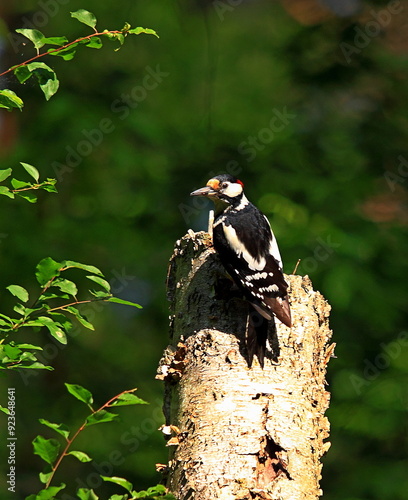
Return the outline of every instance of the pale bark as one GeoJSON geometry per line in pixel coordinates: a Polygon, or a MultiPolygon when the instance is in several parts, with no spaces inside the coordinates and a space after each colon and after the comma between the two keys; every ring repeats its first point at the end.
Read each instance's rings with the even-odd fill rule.
{"type": "Polygon", "coordinates": [[[285,276],[290,285],[290,299],[294,326],[290,329],[276,320],[276,329],[270,332],[272,352],[266,360],[264,370],[255,359],[252,368],[248,368],[245,347],[246,304],[231,288],[231,283],[212,248],[208,233],[188,233],[176,246],[169,268],[168,293],[171,304],[170,345],[162,359],[158,377],[165,380],[165,399],[164,408],[167,424],[163,431],[169,434],[170,459],[167,469],[169,490],[180,500],[237,500],[241,499],[308,500],[317,499],[322,493],[319,486],[321,475],[321,457],[328,448],[329,422],[324,415],[329,403],[329,394],[325,388],[326,366],[335,345],[329,345],[331,334],[328,324],[330,307],[321,294],[313,290],[309,277],[285,276]]]}

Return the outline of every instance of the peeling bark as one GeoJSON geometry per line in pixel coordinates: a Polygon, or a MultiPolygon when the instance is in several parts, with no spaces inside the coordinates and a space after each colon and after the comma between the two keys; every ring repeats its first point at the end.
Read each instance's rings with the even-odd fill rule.
{"type": "Polygon", "coordinates": [[[278,321],[270,328],[269,339],[271,348],[263,370],[257,361],[248,369],[245,342],[247,304],[236,292],[212,248],[210,235],[190,232],[177,243],[170,264],[168,282],[168,297],[171,303],[170,344],[161,361],[157,377],[165,382],[164,410],[166,421],[163,431],[169,437],[170,459],[167,468],[169,490],[180,500],[233,500],[254,499],[311,500],[320,497],[321,457],[331,444],[323,441],[329,436],[329,423],[324,414],[329,404],[329,394],[325,389],[326,366],[335,345],[329,344],[331,333],[328,324],[330,307],[321,294],[313,290],[309,277],[285,276],[290,286],[290,299],[294,326],[289,329],[278,321]]]}

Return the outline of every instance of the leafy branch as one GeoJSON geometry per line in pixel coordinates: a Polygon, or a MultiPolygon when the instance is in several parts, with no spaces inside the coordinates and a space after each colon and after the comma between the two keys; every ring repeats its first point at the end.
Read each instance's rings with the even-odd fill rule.
{"type": "MultiPolygon", "coordinates": [[[[37,54],[29,59],[8,69],[0,74],[0,78],[12,72],[21,84],[25,83],[31,76],[35,75],[47,101],[56,93],[59,87],[59,81],[54,70],[43,62],[38,60],[46,56],[58,56],[67,61],[73,59],[79,46],[83,45],[89,48],[99,49],[103,46],[102,39],[106,38],[120,43],[119,47],[114,50],[119,50],[128,35],[150,34],[159,37],[154,30],[140,27],[134,28],[127,22],[121,30],[106,30],[100,31],[96,29],[97,20],[94,14],[84,9],[71,12],[71,17],[92,28],[94,33],[69,41],[65,36],[59,37],[47,37],[40,31],[36,29],[17,29],[16,32],[29,39],[33,44],[37,54]],[[40,49],[47,45],[58,46],[40,53],[40,49]]],[[[2,89],[0,93],[0,108],[4,108],[10,111],[14,108],[22,110],[24,104],[22,100],[16,93],[9,89],[2,89]]]]}
{"type": "MultiPolygon", "coordinates": [[[[35,183],[23,181],[13,178],[11,180],[11,187],[0,185],[0,194],[8,197],[14,199],[16,195],[32,203],[36,203],[37,199],[35,194],[27,191],[43,190],[56,193],[57,193],[56,184],[56,179],[47,178],[46,181],[39,182],[39,172],[33,165],[21,162],[20,163],[26,171],[35,181],[35,183]]],[[[12,168],[7,168],[9,169],[0,170],[0,182],[4,181],[12,175],[12,168]]]]}
{"type": "Polygon", "coordinates": [[[94,266],[67,260],[58,262],[48,257],[39,262],[36,269],[36,278],[40,286],[40,293],[31,306],[27,306],[29,299],[29,292],[20,285],[11,285],[7,287],[8,291],[20,301],[12,309],[20,316],[15,318],[0,313],[0,369],[38,368],[52,370],[51,366],[46,366],[38,360],[36,354],[30,351],[42,351],[41,346],[24,343],[17,343],[12,340],[6,343],[10,335],[25,327],[31,327],[35,329],[46,328],[53,338],[62,344],[67,344],[67,335],[73,326],[73,319],[77,320],[81,325],[90,330],[94,330],[94,326],[82,315],[78,306],[99,301],[112,302],[141,308],[138,304],[117,298],[111,294],[110,285],[100,270],[94,266]],[[87,272],[86,278],[98,285],[102,289],[89,291],[91,298],[83,300],[77,299],[78,289],[76,283],[64,276],[67,271],[74,268],[87,272]]]}
{"type": "MultiPolygon", "coordinates": [[[[84,451],[71,450],[71,446],[79,435],[87,428],[93,425],[110,422],[118,420],[118,415],[107,410],[121,406],[148,404],[133,394],[137,389],[126,390],[110,399],[96,410],[93,409],[93,396],[90,391],[79,385],[66,383],[65,385],[69,393],[77,399],[87,405],[91,412],[75,432],[71,433],[71,431],[65,423],[56,424],[44,419],[38,420],[44,425],[51,429],[64,439],[64,447],[60,453],[61,443],[55,439],[47,439],[40,435],[33,440],[34,453],[47,463],[45,470],[39,474],[40,481],[46,486],[38,493],[28,496],[25,500],[44,500],[55,497],[58,492],[65,488],[64,482],[59,486],[51,486],[52,481],[64,458],[72,456],[83,463],[91,462],[92,458],[84,451]]],[[[174,496],[166,494],[166,489],[160,485],[153,487],[141,492],[134,491],[132,484],[124,478],[101,476],[103,480],[115,483],[127,490],[128,494],[111,496],[111,500],[120,498],[122,500],[141,498],[169,500],[174,500],[174,496]]],[[[76,493],[80,500],[98,499],[93,490],[82,488],[76,493]]]]}

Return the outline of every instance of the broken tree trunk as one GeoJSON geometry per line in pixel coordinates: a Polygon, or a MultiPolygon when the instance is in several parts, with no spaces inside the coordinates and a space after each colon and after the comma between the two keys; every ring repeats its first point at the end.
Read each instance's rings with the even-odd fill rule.
{"type": "Polygon", "coordinates": [[[162,431],[169,436],[170,458],[166,471],[168,475],[167,487],[180,500],[232,500],[247,499],[316,500],[322,493],[319,486],[322,465],[319,460],[331,444],[323,441],[329,436],[329,421],[324,415],[329,403],[329,394],[325,389],[326,366],[335,346],[330,344],[331,332],[328,325],[330,307],[321,294],[313,290],[309,277],[287,276],[294,327],[288,328],[278,321],[270,333],[271,352],[263,370],[255,359],[252,368],[248,368],[245,341],[247,305],[231,288],[231,283],[212,248],[210,234],[190,232],[176,244],[170,263],[168,282],[168,296],[171,303],[170,330],[171,342],[161,361],[158,378],[165,381],[164,411],[167,422],[162,431]]]}

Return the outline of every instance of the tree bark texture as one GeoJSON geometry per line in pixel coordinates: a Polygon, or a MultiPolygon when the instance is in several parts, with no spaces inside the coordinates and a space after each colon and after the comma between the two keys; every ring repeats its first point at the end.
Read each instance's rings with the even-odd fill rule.
{"type": "Polygon", "coordinates": [[[322,466],[320,460],[331,444],[323,441],[329,436],[329,423],[324,414],[329,404],[329,394],[325,388],[326,365],[333,352],[334,344],[330,344],[331,332],[328,325],[330,307],[321,294],[313,289],[309,278],[295,275],[285,276],[289,284],[293,326],[289,329],[278,321],[269,330],[270,351],[263,370],[256,359],[249,369],[245,344],[247,305],[234,288],[212,247],[210,234],[190,232],[177,243],[170,263],[168,279],[168,297],[170,301],[170,345],[163,356],[157,376],[165,382],[164,412],[167,421],[162,431],[169,436],[170,459],[166,468],[168,489],[180,500],[238,500],[242,499],[307,500],[317,499],[322,493],[319,486],[322,466]]]}

